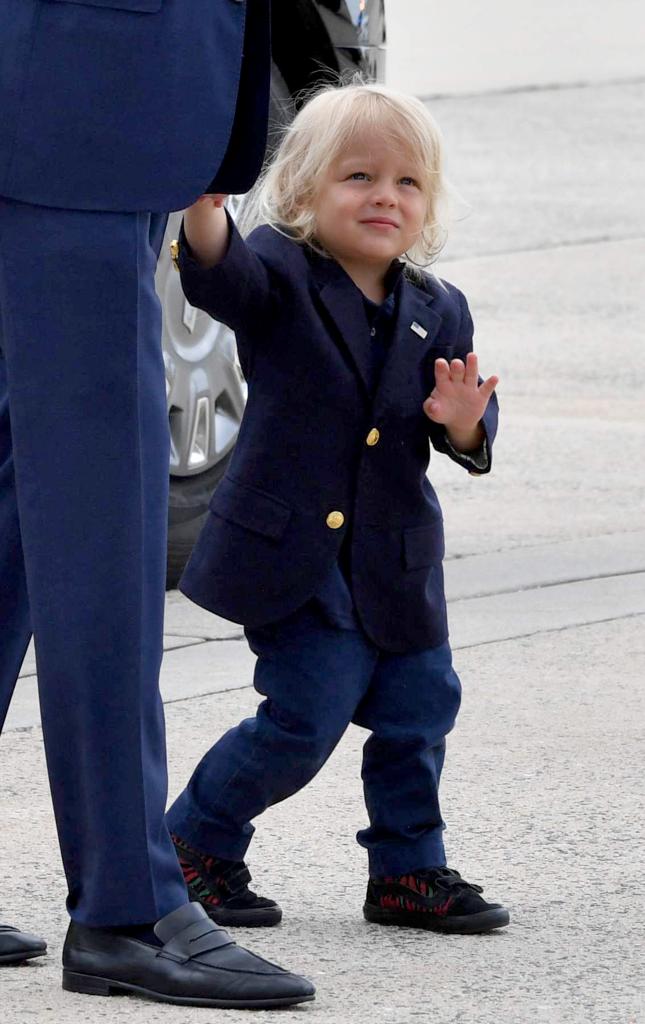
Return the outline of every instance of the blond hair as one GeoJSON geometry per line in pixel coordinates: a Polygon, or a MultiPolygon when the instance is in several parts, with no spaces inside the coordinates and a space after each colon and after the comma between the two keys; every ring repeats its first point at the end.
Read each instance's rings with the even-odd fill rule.
{"type": "Polygon", "coordinates": [[[358,132],[385,134],[390,141],[411,153],[420,170],[420,188],[427,198],[426,219],[418,240],[404,256],[411,263],[424,267],[435,259],[445,242],[446,232],[444,207],[447,191],[442,169],[442,140],[438,126],[421,101],[381,85],[354,80],[346,85],[328,85],[318,89],[300,110],[286,129],[273,157],[260,178],[243,219],[245,233],[258,223],[268,223],[276,229],[323,252],[317,240],[314,205],[320,183],[330,165],[358,132]]]}

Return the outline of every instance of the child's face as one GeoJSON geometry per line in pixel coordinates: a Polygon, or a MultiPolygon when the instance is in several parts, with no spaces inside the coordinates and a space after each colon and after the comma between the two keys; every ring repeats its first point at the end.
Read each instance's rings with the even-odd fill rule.
{"type": "Polygon", "coordinates": [[[332,256],[349,262],[372,264],[377,269],[385,271],[392,260],[407,251],[417,239],[424,226],[427,208],[427,199],[420,186],[420,169],[413,158],[386,138],[370,137],[366,134],[357,136],[331,164],[321,182],[314,206],[316,221],[316,237],[332,256]]]}

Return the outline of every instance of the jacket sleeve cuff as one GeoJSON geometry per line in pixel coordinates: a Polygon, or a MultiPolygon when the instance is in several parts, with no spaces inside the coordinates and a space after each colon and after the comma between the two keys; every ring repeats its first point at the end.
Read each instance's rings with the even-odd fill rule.
{"type": "Polygon", "coordinates": [[[490,470],[490,456],[487,438],[485,438],[479,448],[471,452],[465,453],[459,451],[453,447],[447,436],[445,436],[446,454],[455,461],[469,468],[470,472],[476,475],[485,473],[490,470]]]}
{"type": "Polygon", "coordinates": [[[430,438],[433,446],[438,452],[442,452],[473,475],[483,475],[490,472],[492,465],[492,454],[493,442],[496,435],[498,418],[498,405],[496,395],[493,394],[480,422],[485,434],[481,447],[472,452],[464,453],[459,451],[450,443],[444,426],[430,421],[430,438]]]}

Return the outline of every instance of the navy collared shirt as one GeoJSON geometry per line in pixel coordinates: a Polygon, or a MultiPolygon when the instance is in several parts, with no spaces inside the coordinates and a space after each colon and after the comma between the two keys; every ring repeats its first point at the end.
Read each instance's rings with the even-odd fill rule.
{"type": "MultiPolygon", "coordinates": [[[[332,571],[312,599],[312,603],[321,611],[329,624],[337,628],[357,630],[360,625],[355,609],[350,583],[351,577],[348,564],[350,540],[347,536],[332,571]]],[[[372,341],[372,353],[375,372],[373,376],[375,390],[387,356],[394,333],[398,302],[398,290],[397,285],[404,267],[402,262],[394,262],[388,271],[385,280],[386,287],[389,291],[383,302],[379,304],[363,296],[366,315],[372,341]]]]}

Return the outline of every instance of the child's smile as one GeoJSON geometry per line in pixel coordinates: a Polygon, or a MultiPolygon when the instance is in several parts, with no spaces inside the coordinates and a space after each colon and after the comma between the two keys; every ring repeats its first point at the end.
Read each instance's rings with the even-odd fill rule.
{"type": "Polygon", "coordinates": [[[367,270],[373,279],[382,279],[392,261],[408,250],[417,240],[424,226],[428,202],[421,186],[421,171],[415,159],[390,140],[383,138],[371,138],[366,133],[357,136],[331,164],[323,178],[314,204],[316,216],[316,236],[321,243],[353,277],[358,269],[363,275],[367,270]]]}

